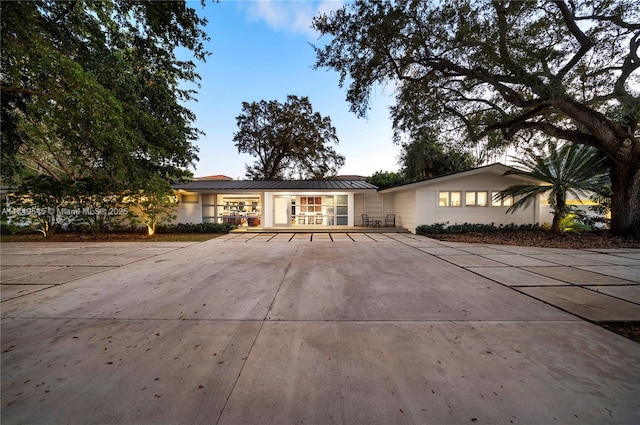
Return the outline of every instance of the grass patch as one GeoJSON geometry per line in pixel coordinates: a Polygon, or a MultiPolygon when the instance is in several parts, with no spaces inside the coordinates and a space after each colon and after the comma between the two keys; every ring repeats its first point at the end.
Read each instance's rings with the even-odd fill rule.
{"type": "Polygon", "coordinates": [[[28,234],[0,235],[0,242],[113,242],[117,241],[124,242],[201,242],[222,236],[224,234],[218,233],[179,233],[157,234],[151,237],[142,233],[118,233],[106,234],[102,239],[95,239],[91,235],[70,233],[60,233],[44,239],[41,234],[28,234]]]}
{"type": "Polygon", "coordinates": [[[203,234],[192,233],[188,234],[156,234],[155,236],[145,239],[150,242],[201,242],[216,238],[218,238],[224,234],[203,234]]]}

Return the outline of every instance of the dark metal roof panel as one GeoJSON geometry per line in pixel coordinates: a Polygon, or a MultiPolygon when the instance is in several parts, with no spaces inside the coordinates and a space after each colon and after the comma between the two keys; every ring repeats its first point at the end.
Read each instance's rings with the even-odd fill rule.
{"type": "Polygon", "coordinates": [[[173,185],[174,189],[193,190],[254,190],[345,190],[349,191],[358,190],[376,190],[377,187],[364,181],[356,180],[307,180],[285,181],[248,181],[235,180],[231,181],[215,180],[203,180],[173,185]]]}

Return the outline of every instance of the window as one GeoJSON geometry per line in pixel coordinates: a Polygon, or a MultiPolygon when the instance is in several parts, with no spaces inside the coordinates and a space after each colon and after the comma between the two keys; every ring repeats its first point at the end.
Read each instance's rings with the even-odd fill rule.
{"type": "MultiPolygon", "coordinates": [[[[261,225],[261,198],[259,194],[219,194],[215,196],[215,204],[216,218],[217,222],[227,223],[239,226],[247,226],[252,227],[261,225]]],[[[214,206],[213,207],[214,196],[212,195],[210,202],[210,211],[213,212],[214,206]]],[[[205,198],[203,198],[203,220],[205,217],[205,208],[208,206],[205,203],[205,198]]]]}
{"type": "Polygon", "coordinates": [[[198,194],[182,194],[181,197],[181,202],[184,203],[197,203],[199,202],[199,198],[198,194]]]}
{"type": "Polygon", "coordinates": [[[292,212],[292,216],[296,225],[348,225],[348,195],[326,195],[324,196],[301,196],[293,197],[293,202],[297,204],[292,212]]]}
{"type": "Polygon", "coordinates": [[[457,207],[461,206],[461,191],[455,191],[453,192],[439,192],[439,206],[444,207],[457,207]]]}
{"type": "Polygon", "coordinates": [[[479,206],[483,207],[488,205],[487,201],[488,199],[488,193],[484,191],[479,192],[473,191],[467,191],[465,194],[465,206],[479,206]]]}
{"type": "Polygon", "coordinates": [[[492,195],[492,204],[491,202],[492,207],[499,207],[503,206],[505,207],[509,207],[513,205],[513,197],[509,197],[502,199],[496,199],[495,196],[496,196],[498,192],[493,192],[492,195]]]}

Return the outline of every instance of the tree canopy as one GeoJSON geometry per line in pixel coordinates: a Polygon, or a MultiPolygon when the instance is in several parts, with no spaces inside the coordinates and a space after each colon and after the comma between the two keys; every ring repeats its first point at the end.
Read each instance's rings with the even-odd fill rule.
{"type": "Polygon", "coordinates": [[[39,0],[32,2],[1,2],[2,175],[6,182],[18,182],[28,175],[45,174],[57,181],[73,182],[89,178],[108,179],[133,187],[153,176],[164,178],[174,175],[197,159],[197,149],[192,143],[200,133],[193,125],[195,115],[182,104],[193,97],[195,90],[183,87],[184,83],[198,83],[194,61],[178,59],[176,49],[188,49],[196,60],[204,61],[208,54],[203,44],[207,37],[202,27],[207,23],[184,1],[162,2],[104,0],[100,1],[69,1],[39,0]]]}
{"type": "Polygon", "coordinates": [[[437,138],[429,132],[425,131],[417,132],[415,138],[402,146],[402,151],[400,155],[401,173],[407,181],[415,181],[467,170],[471,169],[478,165],[477,159],[472,155],[454,146],[449,146],[438,143],[437,138]]]}
{"type": "Polygon", "coordinates": [[[458,0],[443,2],[431,2],[414,0],[382,1],[355,0],[336,11],[314,17],[313,27],[331,38],[326,45],[316,47],[316,67],[327,67],[339,71],[341,86],[348,81],[347,99],[355,113],[365,115],[371,90],[377,84],[394,83],[397,90],[392,114],[396,131],[411,131],[423,127],[438,131],[439,137],[496,146],[519,137],[527,138],[540,135],[596,147],[610,158],[612,181],[612,231],[640,235],[640,135],[639,131],[640,101],[637,92],[640,37],[640,9],[634,0],[530,1],[458,0]]]}
{"type": "Polygon", "coordinates": [[[243,102],[242,107],[243,112],[236,118],[238,127],[233,139],[239,152],[251,154],[257,158],[252,166],[246,165],[246,177],[255,180],[275,180],[287,178],[315,179],[328,177],[336,174],[338,170],[344,163],[345,158],[328,145],[332,143],[338,144],[338,137],[329,117],[324,117],[319,113],[314,111],[308,98],[289,95],[283,104],[277,101],[243,102]]]}
{"type": "Polygon", "coordinates": [[[380,170],[371,175],[372,176],[367,177],[366,181],[371,184],[376,186],[380,189],[384,189],[390,187],[402,184],[407,183],[407,181],[401,173],[395,172],[384,171],[380,170]]]}

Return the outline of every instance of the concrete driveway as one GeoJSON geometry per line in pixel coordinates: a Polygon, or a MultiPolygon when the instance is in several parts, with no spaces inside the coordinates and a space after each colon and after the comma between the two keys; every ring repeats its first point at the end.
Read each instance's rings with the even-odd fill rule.
{"type": "Polygon", "coordinates": [[[568,250],[444,243],[409,234],[335,234],[235,234],[201,243],[2,243],[1,423],[6,424],[346,424],[633,424],[640,419],[640,345],[586,321],[640,320],[640,250],[568,250]]]}

